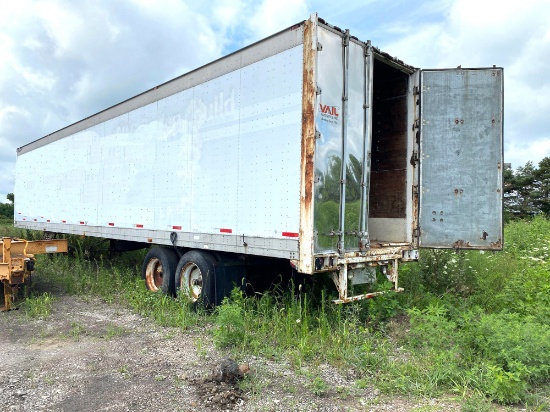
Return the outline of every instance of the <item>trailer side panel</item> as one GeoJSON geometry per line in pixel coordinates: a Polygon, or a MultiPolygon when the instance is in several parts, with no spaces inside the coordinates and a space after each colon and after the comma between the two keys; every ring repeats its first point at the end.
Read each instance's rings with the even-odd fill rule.
{"type": "MultiPolygon", "coordinates": [[[[282,42],[293,46],[266,57],[263,43],[252,46],[265,58],[251,63],[244,58],[238,68],[74,133],[19,153],[16,176],[16,221],[18,226],[67,233],[75,233],[170,245],[170,232],[178,233],[177,245],[296,259],[300,222],[300,160],[301,154],[303,45],[287,42],[288,34],[282,33],[282,42]]],[[[205,75],[213,69],[207,65],[205,75]]],[[[302,32],[300,27],[291,32],[302,32]]],[[[234,54],[228,61],[233,64],[234,54]]]]}

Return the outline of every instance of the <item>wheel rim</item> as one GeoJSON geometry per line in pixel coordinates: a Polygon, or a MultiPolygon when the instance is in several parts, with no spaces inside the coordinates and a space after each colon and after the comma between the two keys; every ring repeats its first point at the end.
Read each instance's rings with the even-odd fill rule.
{"type": "Polygon", "coordinates": [[[152,291],[158,291],[162,285],[163,281],[163,267],[159,259],[154,258],[149,261],[146,269],[146,273],[145,277],[146,283],[147,288],[152,291]]]}
{"type": "Polygon", "coordinates": [[[202,291],[203,281],[202,274],[198,266],[194,263],[190,262],[183,267],[182,271],[181,282],[181,286],[183,290],[185,290],[191,300],[195,302],[200,298],[202,291]]]}

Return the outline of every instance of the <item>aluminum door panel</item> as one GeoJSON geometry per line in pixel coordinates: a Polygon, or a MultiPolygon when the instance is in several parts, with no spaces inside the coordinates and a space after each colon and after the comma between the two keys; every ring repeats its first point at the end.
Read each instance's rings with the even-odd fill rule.
{"type": "Polygon", "coordinates": [[[345,213],[344,227],[345,231],[344,242],[345,250],[350,251],[359,250],[361,210],[361,186],[364,160],[363,158],[365,134],[364,122],[365,118],[364,114],[365,110],[364,103],[366,90],[365,85],[365,50],[363,45],[350,41],[349,46],[348,87],[348,94],[346,118],[346,148],[344,157],[346,158],[346,178],[345,213]]]}
{"type": "Polygon", "coordinates": [[[421,191],[420,206],[420,243],[421,247],[453,248],[501,249],[502,245],[502,197],[503,135],[502,131],[503,101],[503,70],[498,68],[482,69],[425,70],[421,72],[421,132],[420,149],[421,153],[420,168],[421,191]]]}
{"type": "Polygon", "coordinates": [[[318,32],[318,40],[323,50],[318,52],[318,61],[317,84],[321,91],[318,97],[316,120],[317,137],[315,152],[315,187],[314,210],[314,226],[316,235],[315,246],[315,252],[337,252],[338,237],[336,233],[339,229],[340,187],[342,160],[342,137],[341,112],[343,84],[342,37],[333,33],[326,29],[319,27],[318,32]]]}

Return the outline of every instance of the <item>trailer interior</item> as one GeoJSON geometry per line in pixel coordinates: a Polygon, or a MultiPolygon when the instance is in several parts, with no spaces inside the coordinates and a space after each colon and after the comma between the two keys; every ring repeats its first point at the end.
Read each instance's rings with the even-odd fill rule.
{"type": "Polygon", "coordinates": [[[412,222],[413,209],[408,201],[411,195],[414,176],[414,167],[410,161],[413,149],[412,120],[415,114],[408,111],[414,111],[413,98],[410,87],[412,68],[395,62],[390,63],[379,54],[375,54],[373,72],[373,93],[371,166],[368,221],[370,239],[374,247],[378,243],[390,242],[394,243],[411,242],[412,222]]]}

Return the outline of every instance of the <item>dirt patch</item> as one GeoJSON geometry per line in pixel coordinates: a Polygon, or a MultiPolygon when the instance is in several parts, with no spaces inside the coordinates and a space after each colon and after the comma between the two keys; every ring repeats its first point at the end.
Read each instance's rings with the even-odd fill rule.
{"type": "Polygon", "coordinates": [[[194,386],[199,402],[192,402],[192,406],[198,407],[200,403],[204,411],[215,411],[227,409],[233,410],[237,407],[241,407],[245,405],[247,398],[236,382],[230,382],[218,381],[210,379],[194,379],[192,378],[188,381],[194,386]]]}
{"type": "Polygon", "coordinates": [[[0,371],[0,411],[206,411],[232,410],[239,411],[350,411],[379,410],[406,411],[425,406],[433,410],[459,410],[458,403],[450,401],[413,401],[401,398],[384,398],[372,387],[359,389],[352,371],[340,371],[326,365],[311,367],[305,366],[298,372],[283,360],[266,359],[252,356],[238,361],[249,363],[250,370],[243,378],[231,383],[212,379],[212,372],[221,359],[229,355],[214,349],[209,331],[199,328],[185,331],[175,328],[161,327],[119,305],[108,305],[101,300],[62,295],[56,295],[52,313],[46,320],[28,319],[22,310],[0,314],[0,352],[2,361],[0,371]]]}

